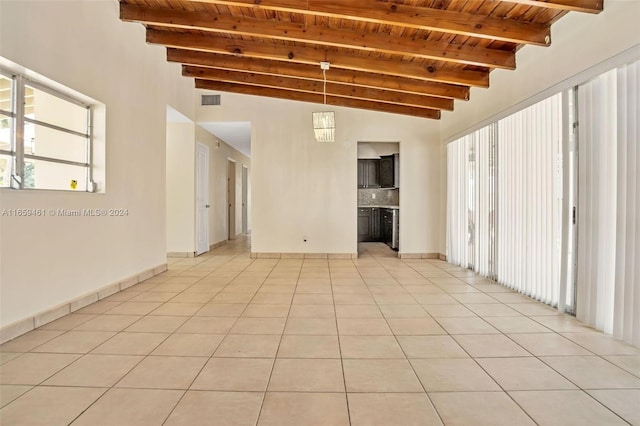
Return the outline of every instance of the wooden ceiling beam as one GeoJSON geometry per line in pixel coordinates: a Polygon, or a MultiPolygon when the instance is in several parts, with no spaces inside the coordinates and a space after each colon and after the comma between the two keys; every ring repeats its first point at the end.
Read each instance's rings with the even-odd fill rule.
{"type": "Polygon", "coordinates": [[[446,42],[436,42],[398,37],[394,37],[384,34],[366,33],[336,28],[329,28],[313,25],[307,25],[281,21],[270,21],[251,18],[241,18],[228,15],[196,12],[156,7],[149,7],[120,3],[120,18],[125,21],[139,22],[148,25],[172,27],[252,36],[338,47],[437,60],[494,68],[515,69],[515,52],[450,44],[446,42]]]}
{"type": "Polygon", "coordinates": [[[603,0],[501,0],[500,1],[526,5],[559,10],[572,11],[597,14],[603,11],[603,0]]]}
{"type": "MultiPolygon", "coordinates": [[[[196,79],[195,84],[196,88],[200,89],[260,96],[313,103],[323,104],[323,95],[321,94],[298,92],[286,90],[253,86],[218,81],[196,79]]],[[[433,119],[439,119],[441,115],[441,111],[436,109],[418,108],[400,105],[397,105],[331,96],[327,96],[326,101],[326,105],[364,109],[390,113],[400,114],[433,119]]]]}
{"type": "MultiPolygon", "coordinates": [[[[279,76],[274,76],[243,72],[188,66],[183,66],[183,76],[206,80],[210,80],[262,87],[277,88],[300,92],[320,94],[324,94],[324,84],[321,78],[317,80],[302,79],[279,76]]],[[[416,107],[421,108],[439,109],[453,111],[454,101],[449,99],[375,89],[331,83],[326,83],[326,90],[327,96],[332,96],[416,107]]]]}
{"type": "Polygon", "coordinates": [[[550,25],[546,25],[522,22],[510,19],[505,19],[439,9],[419,7],[386,1],[356,0],[310,0],[306,1],[294,0],[193,0],[205,3],[232,6],[256,8],[310,15],[318,15],[336,18],[434,31],[498,40],[522,44],[549,45],[551,41],[550,36],[550,25]]]}
{"type": "MultiPolygon", "coordinates": [[[[211,68],[268,75],[310,79],[314,80],[319,78],[322,74],[317,65],[310,65],[260,59],[240,57],[214,53],[167,48],[167,61],[211,68]]],[[[332,69],[327,74],[327,81],[335,83],[368,88],[378,88],[400,92],[454,99],[469,100],[469,87],[436,82],[432,82],[378,74],[336,69],[332,69]]]]}
{"type": "Polygon", "coordinates": [[[216,36],[147,29],[147,42],[171,47],[274,60],[311,64],[318,64],[323,61],[330,62],[332,68],[336,68],[392,75],[402,77],[480,87],[489,87],[489,72],[461,70],[442,70],[433,65],[425,65],[412,62],[396,60],[389,60],[350,54],[330,49],[319,49],[303,46],[289,46],[269,44],[259,44],[241,40],[228,39],[216,36]]]}

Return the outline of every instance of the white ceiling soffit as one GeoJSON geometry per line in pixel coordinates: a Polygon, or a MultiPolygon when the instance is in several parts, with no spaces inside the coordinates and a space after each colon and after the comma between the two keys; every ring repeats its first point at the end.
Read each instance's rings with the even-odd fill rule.
{"type": "Polygon", "coordinates": [[[192,120],[173,108],[171,106],[167,105],[167,116],[166,118],[168,123],[192,123],[192,120]]]}
{"type": "Polygon", "coordinates": [[[201,122],[197,123],[206,130],[225,142],[248,157],[251,155],[251,122],[201,122]]]}

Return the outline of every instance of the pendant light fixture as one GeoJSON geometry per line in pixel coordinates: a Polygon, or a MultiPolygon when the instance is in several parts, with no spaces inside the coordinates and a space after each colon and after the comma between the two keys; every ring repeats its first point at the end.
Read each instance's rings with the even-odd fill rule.
{"type": "MultiPolygon", "coordinates": [[[[335,115],[334,111],[312,112],[314,133],[317,142],[335,142],[335,115]]],[[[326,72],[330,67],[330,62],[321,62],[320,66],[323,72],[323,102],[326,106],[326,72]]]]}

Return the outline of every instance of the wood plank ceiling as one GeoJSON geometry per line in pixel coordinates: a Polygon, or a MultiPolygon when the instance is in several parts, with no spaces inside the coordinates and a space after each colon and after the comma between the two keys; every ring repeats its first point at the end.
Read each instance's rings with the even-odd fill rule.
{"type": "Polygon", "coordinates": [[[515,70],[517,50],[526,44],[548,46],[551,42],[550,26],[568,12],[600,13],[604,0],[263,0],[120,0],[120,16],[123,21],[138,22],[146,26],[146,42],[167,46],[167,61],[181,63],[183,76],[195,78],[197,88],[319,103],[324,103],[324,82],[320,62],[330,62],[330,68],[326,73],[326,104],[440,119],[442,110],[453,111],[455,100],[469,100],[470,87],[489,88],[489,73],[496,68],[515,70]]]}

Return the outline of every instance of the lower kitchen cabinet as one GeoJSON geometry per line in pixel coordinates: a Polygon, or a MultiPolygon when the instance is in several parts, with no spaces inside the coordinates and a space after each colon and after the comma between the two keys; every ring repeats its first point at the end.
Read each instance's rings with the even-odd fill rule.
{"type": "Polygon", "coordinates": [[[381,242],[390,245],[392,241],[393,225],[393,215],[391,210],[387,209],[383,209],[382,215],[381,226],[382,230],[381,235],[381,242]]]}
{"type": "Polygon", "coordinates": [[[370,208],[358,208],[358,242],[370,242],[379,241],[381,235],[380,208],[370,208]]]}
{"type": "Polygon", "coordinates": [[[391,209],[383,208],[381,211],[381,219],[380,223],[381,231],[381,235],[379,241],[383,242],[391,247],[392,249],[397,250],[399,246],[399,211],[396,209],[391,209]]]}
{"type": "Polygon", "coordinates": [[[371,234],[373,241],[379,241],[381,233],[380,218],[380,208],[371,208],[372,214],[371,212],[372,217],[371,224],[371,234]]]}
{"type": "Polygon", "coordinates": [[[358,208],[358,242],[369,241],[370,236],[371,220],[371,208],[358,208]]]}

